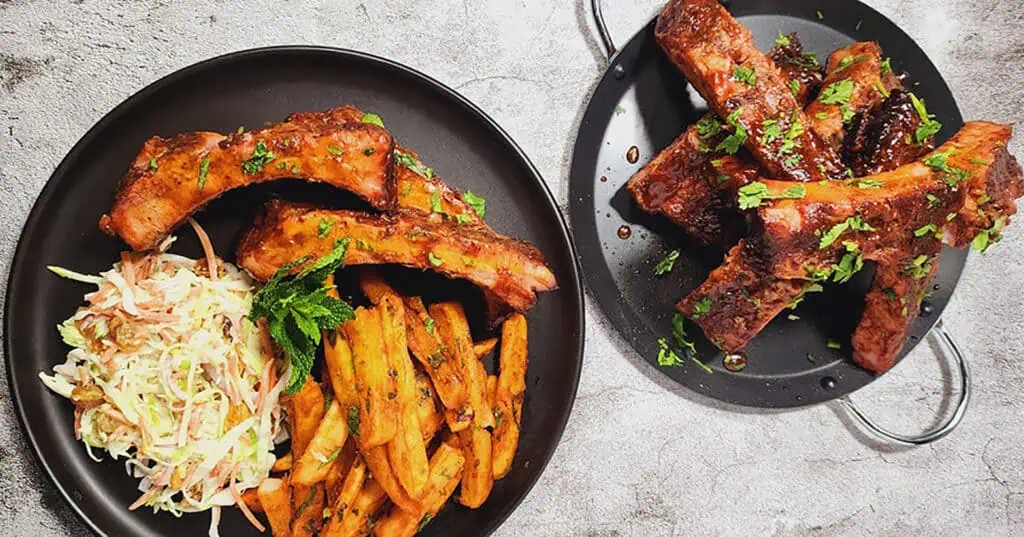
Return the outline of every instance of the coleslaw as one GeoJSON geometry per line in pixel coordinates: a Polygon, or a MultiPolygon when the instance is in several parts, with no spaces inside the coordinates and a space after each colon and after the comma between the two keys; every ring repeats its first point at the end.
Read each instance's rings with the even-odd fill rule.
{"type": "Polygon", "coordinates": [[[256,527],[263,528],[241,500],[241,491],[258,486],[268,476],[275,459],[273,445],[286,440],[287,428],[282,426],[281,394],[288,382],[289,370],[279,375],[269,336],[249,319],[254,282],[238,268],[214,257],[206,235],[196,226],[208,255],[204,263],[166,252],[174,238],[166,240],[158,251],[144,255],[124,254],[111,270],[92,276],[56,267],[48,267],[61,276],[99,287],[84,297],[87,304],[57,327],[65,343],[71,347],[65,362],[54,367],[52,376],[42,372],[38,376],[48,388],[75,403],[75,432],[92,459],[100,461],[93,448],[105,449],[115,460],[124,457],[126,471],[139,480],[141,495],[128,509],[148,506],[177,515],[212,509],[210,535],[216,536],[221,507],[237,504],[256,527]]]}

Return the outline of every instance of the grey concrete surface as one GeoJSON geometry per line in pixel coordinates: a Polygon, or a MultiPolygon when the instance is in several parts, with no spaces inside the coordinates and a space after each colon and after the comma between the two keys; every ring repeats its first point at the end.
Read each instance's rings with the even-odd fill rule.
{"type": "MultiPolygon", "coordinates": [[[[696,397],[668,383],[627,348],[594,305],[588,306],[588,342],[579,399],[560,448],[532,494],[496,534],[502,536],[642,537],[675,535],[742,536],[1024,536],[1024,402],[1019,394],[1024,377],[1018,358],[1024,353],[1024,266],[1024,228],[1017,224],[986,259],[973,255],[945,318],[970,356],[975,376],[975,401],[963,425],[950,438],[923,449],[896,449],[879,446],[852,429],[834,404],[788,413],[741,412],[696,397]]],[[[582,107],[603,68],[599,51],[581,0],[557,0],[259,1],[0,0],[0,274],[4,281],[26,212],[59,160],[93,123],[126,97],[161,76],[214,55],[260,45],[311,43],[363,49],[406,63],[456,88],[496,118],[522,146],[565,204],[571,147],[582,107]]],[[[945,75],[966,117],[1019,123],[1024,117],[1024,4],[1018,0],[869,0],[916,39],[945,75]]],[[[29,456],[3,381],[0,390],[0,536],[88,535],[29,456]]],[[[930,422],[948,390],[949,377],[923,346],[891,373],[854,397],[889,427],[912,431],[930,422]]],[[[662,0],[607,0],[611,31],[620,42],[647,23],[662,0]]],[[[1017,138],[1010,150],[1024,157],[1024,142],[1017,138]]]]}

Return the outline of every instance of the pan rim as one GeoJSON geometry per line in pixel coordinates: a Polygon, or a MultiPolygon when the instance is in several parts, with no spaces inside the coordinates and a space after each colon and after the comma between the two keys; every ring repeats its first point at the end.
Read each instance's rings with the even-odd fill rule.
{"type": "MultiPolygon", "coordinates": [[[[875,375],[867,382],[852,390],[835,390],[829,398],[811,401],[792,401],[788,404],[767,405],[737,400],[697,389],[671,376],[641,351],[630,332],[642,323],[632,308],[618,308],[609,293],[598,293],[597,288],[605,286],[622,289],[600,252],[601,240],[594,215],[595,184],[598,174],[598,158],[601,137],[608,124],[604,118],[612,108],[603,103],[599,107],[596,100],[609,92],[608,87],[615,82],[630,79],[629,66],[621,66],[621,60],[657,25],[658,13],[619,46],[607,61],[604,71],[588,97],[586,107],[575,136],[569,174],[569,199],[568,210],[574,236],[581,246],[580,263],[591,268],[584,271],[584,279],[601,312],[627,344],[631,352],[645,363],[645,367],[700,396],[707,397],[737,409],[762,409],[771,411],[798,410],[824,404],[859,391],[885,375],[875,375]],[[625,68],[625,75],[616,72],[625,68]]],[[[950,95],[953,107],[949,112],[958,130],[964,123],[961,110],[946,80],[934,63],[912,37],[885,15],[859,0],[852,0],[849,7],[869,14],[886,27],[879,33],[892,32],[908,40],[925,61],[924,67],[933,69],[942,85],[939,90],[950,95]]],[[[795,18],[808,18],[794,13],[784,13],[761,4],[743,6],[741,13],[735,13],[737,5],[727,3],[726,7],[738,17],[771,15],[795,18]]],[[[959,285],[969,252],[961,253],[963,259],[953,279],[949,298],[928,320],[928,333],[936,326],[959,285]]],[[[907,339],[897,364],[919,345],[925,338],[915,340],[907,339]]],[[[800,7],[813,13],[814,7],[809,3],[800,7]]],[[[949,251],[950,247],[944,247],[943,252],[949,251]]]]}
{"type": "MultiPolygon", "coordinates": [[[[82,135],[61,160],[39,192],[23,224],[11,263],[6,289],[3,329],[4,335],[13,333],[13,304],[18,301],[19,290],[14,283],[23,278],[26,236],[33,234],[43,217],[43,207],[48,206],[57,190],[56,178],[63,179],[67,168],[80,158],[81,152],[105,131],[108,126],[133,111],[136,106],[165,87],[201,72],[255,56],[274,54],[319,54],[379,64],[397,74],[409,77],[439,92],[447,99],[473,114],[490,130],[499,136],[525,166],[535,185],[539,187],[548,208],[556,217],[559,229],[551,231],[568,250],[570,283],[559,287],[574,292],[573,311],[577,319],[572,384],[567,406],[552,438],[553,446],[518,497],[504,507],[487,527],[482,528],[480,535],[486,537],[498,529],[529,495],[561,444],[568,421],[574,408],[580,382],[585,351],[586,319],[582,270],[573,236],[550,188],[534,164],[515,140],[484,110],[449,86],[418,70],[398,62],[371,53],[345,48],[315,45],[278,45],[243,49],[215,56],[173,71],[148,84],[125,99],[104,115],[82,135]]],[[[3,346],[6,373],[12,401],[19,424],[29,443],[36,461],[78,518],[96,535],[105,536],[110,535],[91,518],[56,475],[40,448],[39,442],[29,425],[19,385],[14,376],[11,337],[5,336],[3,346]]]]}

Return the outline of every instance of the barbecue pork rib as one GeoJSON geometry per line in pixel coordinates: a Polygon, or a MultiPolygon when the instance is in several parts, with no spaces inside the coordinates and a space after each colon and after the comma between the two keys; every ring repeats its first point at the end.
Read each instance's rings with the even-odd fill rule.
{"type": "Polygon", "coordinates": [[[251,184],[296,177],[330,184],[355,193],[378,209],[387,210],[394,206],[395,191],[392,163],[393,139],[386,129],[361,121],[362,114],[350,106],[324,112],[292,114],[286,121],[252,131],[226,135],[210,132],[180,134],[170,139],[154,137],[147,141],[122,180],[110,212],[101,218],[100,226],[105,232],[118,235],[134,250],[150,249],[194,212],[227,191],[251,184]]]}
{"type": "Polygon", "coordinates": [[[795,31],[779,39],[769,52],[769,57],[775,64],[789,82],[791,92],[800,106],[805,107],[820,88],[824,78],[822,69],[816,58],[811,54],[804,53],[803,47],[795,31]],[[792,90],[794,81],[797,85],[795,93],[792,90]]]}
{"type": "Polygon", "coordinates": [[[853,171],[855,177],[863,177],[884,172],[914,161],[928,153],[934,148],[932,136],[917,144],[915,137],[917,130],[923,123],[922,118],[915,110],[909,93],[900,89],[893,89],[888,97],[869,113],[856,115],[847,131],[842,150],[843,159],[853,171]]]}
{"type": "Polygon", "coordinates": [[[237,263],[259,280],[269,279],[282,266],[305,256],[318,257],[330,251],[337,240],[346,238],[350,240],[345,261],[346,265],[379,264],[399,264],[415,268],[434,270],[452,278],[465,279],[494,294],[516,311],[527,311],[535,305],[537,292],[557,289],[557,281],[538,250],[529,244],[497,234],[487,229],[462,226],[452,220],[438,220],[413,211],[402,211],[388,215],[372,215],[355,211],[319,209],[278,200],[267,202],[265,213],[244,236],[237,251],[237,263]]]}
{"type": "MultiPolygon", "coordinates": [[[[844,241],[856,241],[865,258],[873,259],[875,250],[899,248],[908,237],[929,225],[947,245],[965,247],[983,230],[994,240],[1016,210],[1013,202],[1022,192],[1020,165],[1005,149],[1012,132],[1011,126],[985,122],[969,122],[953,137],[926,158],[877,175],[847,181],[807,184],[802,199],[765,200],[752,219],[752,235],[746,241],[762,260],[767,273],[784,278],[803,278],[811,271],[825,269],[838,262],[846,251],[844,241]],[[829,245],[822,238],[853,217],[880,231],[848,229],[829,245]],[[865,183],[878,184],[878,188],[860,188],[865,183]]],[[[793,185],[786,182],[764,180],[768,192],[778,194],[793,185]]]]}
{"type": "Polygon", "coordinates": [[[846,125],[857,115],[876,107],[894,89],[903,88],[900,79],[889,69],[882,75],[882,52],[877,42],[857,42],[833,52],[827,64],[827,75],[822,85],[822,90],[805,111],[810,127],[826,144],[837,150],[842,143],[846,125]]]}
{"type": "Polygon", "coordinates": [[[750,32],[737,21],[715,0],[670,0],[659,16],[655,30],[656,39],[661,47],[719,117],[727,118],[734,129],[745,134],[744,145],[770,176],[795,181],[818,181],[842,177],[844,170],[835,152],[808,128],[809,121],[788,86],[788,80],[775,64],[754,46],[750,32]]]}

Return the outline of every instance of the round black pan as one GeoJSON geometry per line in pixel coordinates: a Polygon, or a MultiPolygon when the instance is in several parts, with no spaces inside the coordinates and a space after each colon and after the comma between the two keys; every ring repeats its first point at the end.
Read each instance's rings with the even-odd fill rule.
{"type": "MultiPolygon", "coordinates": [[[[560,290],[543,295],[528,316],[531,354],[519,450],[510,476],[497,483],[489,500],[478,511],[449,506],[422,532],[427,536],[477,537],[490,534],[517,506],[537,480],[558,443],[574,401],[582,360],[584,329],[582,291],[577,262],[567,228],[547,187],[522,151],[485,113],[442,84],[406,67],[368,54],[325,48],[289,47],[245,51],[206,61],[173,74],[149,86],[113,110],[83,137],[54,172],[29,215],[13,262],[5,313],[5,352],[11,388],[23,426],[46,472],[82,519],[99,534],[133,536],[206,535],[210,514],[187,515],[179,519],[144,509],[129,513],[126,508],[138,495],[136,481],[125,474],[123,462],[93,463],[72,433],[72,404],[44,388],[36,374],[64,361],[66,350],[55,330],[56,324],[73,313],[89,287],[53,276],[43,267],[54,264],[90,273],[108,269],[126,245],[99,232],[96,219],[110,206],[118,180],[148,137],[200,130],[227,132],[283,119],[292,112],[323,110],[349,103],[381,115],[398,140],[414,149],[452,185],[488,197],[487,222],[497,231],[532,242],[544,253],[559,280],[560,290]]],[[[349,206],[356,203],[350,195],[297,182],[232,191],[197,215],[220,255],[231,260],[240,234],[264,200],[272,195],[349,206]]],[[[390,272],[404,288],[431,289],[430,296],[466,300],[479,306],[479,292],[469,285],[408,270],[390,272]]],[[[259,535],[235,509],[227,509],[222,523],[221,536],[259,535]]],[[[186,225],[172,251],[199,258],[201,250],[186,225]]],[[[471,316],[478,338],[487,333],[482,315],[471,316]]]]}
{"type": "MultiPolygon", "coordinates": [[[[664,218],[649,215],[637,208],[625,187],[627,180],[707,110],[706,105],[656,44],[653,20],[618,51],[592,96],[577,137],[570,176],[570,216],[586,278],[603,311],[636,352],[657,368],[658,337],[669,338],[675,302],[700,284],[721,261],[724,252],[695,245],[676,226],[664,218]],[[673,272],[659,279],[653,276],[654,265],[672,248],[682,252],[673,272]],[[631,164],[626,155],[633,146],[639,151],[640,159],[631,164]]],[[[697,336],[700,359],[714,371],[710,375],[691,362],[681,367],[659,368],[670,378],[706,396],[736,404],[757,407],[797,407],[831,400],[859,389],[876,378],[851,362],[849,340],[863,309],[863,300],[874,270],[865,269],[848,285],[827,285],[825,292],[809,296],[794,313],[801,319],[789,320],[785,311],[745,348],[749,363],[741,373],[730,373],[722,366],[722,354],[700,335],[700,330],[691,324],[688,333],[697,336]],[[842,345],[838,350],[828,347],[829,339],[842,345]]],[[[962,118],[950,90],[930,60],[908,35],[878,12],[856,1],[836,2],[825,0],[741,0],[725,3],[733,15],[753,32],[756,46],[766,52],[779,32],[797,32],[805,48],[824,61],[832,51],[855,41],[877,40],[897,72],[909,72],[906,82],[945,126],[936,138],[941,143],[962,127],[962,118]]],[[[938,320],[960,276],[968,252],[948,248],[942,253],[935,289],[923,307],[928,313],[914,323],[903,356],[911,350],[938,320]]]]}

